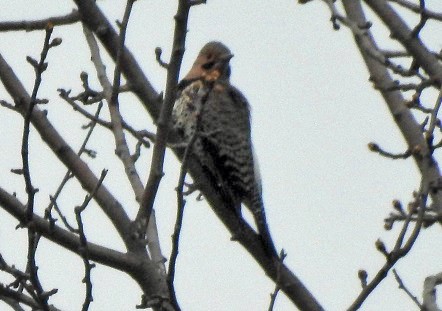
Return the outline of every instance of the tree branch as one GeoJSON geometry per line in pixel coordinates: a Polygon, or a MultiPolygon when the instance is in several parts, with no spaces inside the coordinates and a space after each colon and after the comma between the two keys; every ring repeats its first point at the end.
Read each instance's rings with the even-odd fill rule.
{"type": "Polygon", "coordinates": [[[191,5],[189,0],[179,0],[178,5],[177,12],[175,16],[175,28],[171,55],[167,70],[166,89],[163,103],[158,120],[157,125],[156,142],[154,146],[151,165],[148,179],[137,216],[136,221],[140,222],[144,219],[149,219],[161,178],[164,175],[163,170],[163,166],[166,144],[168,140],[168,135],[170,123],[169,121],[171,116],[176,96],[179,73],[185,48],[185,42],[187,30],[187,22],[191,5]]]}
{"type": "Polygon", "coordinates": [[[389,29],[392,37],[400,42],[439,87],[442,85],[442,66],[434,54],[428,50],[421,40],[417,36],[413,35],[413,31],[409,29],[407,25],[385,0],[364,0],[367,4],[379,17],[389,29]]]}
{"type": "Polygon", "coordinates": [[[406,287],[396,270],[397,269],[393,269],[392,271],[398,284],[399,288],[403,290],[418,307],[420,309],[422,309],[422,305],[421,304],[418,300],[416,296],[412,294],[410,290],[406,287]]]}
{"type": "MultiPolygon", "coordinates": [[[[110,82],[107,77],[104,64],[101,58],[98,45],[93,34],[85,25],[83,28],[91,53],[91,59],[95,66],[98,78],[103,88],[103,92],[108,103],[111,117],[110,128],[114,135],[117,153],[125,168],[126,174],[132,187],[136,199],[139,203],[143,195],[144,189],[143,185],[135,167],[135,159],[130,154],[124,134],[123,129],[127,126],[120,114],[118,103],[118,99],[115,92],[118,88],[119,81],[114,81],[114,87],[110,82]]],[[[148,229],[146,234],[149,248],[152,259],[156,262],[165,275],[164,257],[161,251],[155,215],[153,216],[147,225],[148,229]]],[[[121,51],[124,49],[124,41],[120,47],[121,51]]],[[[119,70],[116,69],[115,75],[119,75],[119,70]]],[[[125,20],[129,15],[125,14],[125,20]]],[[[134,231],[137,231],[135,227],[134,231]]]]}
{"type": "MultiPolygon", "coordinates": [[[[123,50],[121,62],[121,71],[129,82],[131,89],[140,100],[146,109],[152,117],[154,121],[158,118],[160,110],[160,105],[161,101],[159,95],[148,80],[133,56],[126,47],[123,50]]],[[[116,61],[119,43],[119,37],[109,22],[93,0],[74,0],[78,7],[83,22],[99,39],[111,57],[116,61]]]]}
{"type": "MultiPolygon", "coordinates": [[[[33,217],[33,225],[36,231],[49,240],[81,256],[80,250],[81,248],[79,237],[75,234],[56,225],[52,225],[45,219],[34,214],[33,217]]],[[[137,264],[136,258],[120,252],[88,242],[88,248],[91,259],[95,261],[116,269],[123,271],[130,269],[137,264]]],[[[7,212],[20,222],[24,222],[26,218],[26,207],[14,196],[5,191],[3,188],[0,188],[0,206],[7,212]]]]}
{"type": "Polygon", "coordinates": [[[371,281],[363,287],[362,291],[347,310],[349,311],[358,310],[366,299],[372,292],[382,281],[397,262],[408,254],[415,242],[419,234],[422,227],[430,185],[429,183],[423,176],[422,178],[420,190],[415,203],[413,203],[415,208],[409,212],[394,246],[393,250],[390,252],[387,251],[382,241],[378,240],[376,244],[377,249],[384,254],[386,258],[386,262],[371,281]],[[418,218],[411,233],[404,244],[404,239],[411,221],[413,215],[417,210],[418,218]]]}
{"type": "Polygon", "coordinates": [[[0,32],[15,31],[26,31],[26,32],[45,29],[48,23],[50,23],[55,26],[62,25],[67,25],[77,23],[80,19],[80,15],[77,10],[73,10],[72,12],[68,14],[63,16],[59,16],[51,17],[45,19],[32,21],[14,21],[0,22],[0,32]]]}
{"type": "MultiPolygon", "coordinates": [[[[34,67],[35,75],[35,79],[32,93],[29,104],[24,114],[24,123],[22,141],[21,151],[23,166],[23,175],[25,182],[25,187],[28,198],[26,206],[26,226],[33,222],[35,194],[38,190],[32,184],[29,162],[29,143],[31,116],[37,103],[37,96],[42,80],[42,74],[47,68],[46,58],[51,46],[50,41],[53,29],[52,23],[46,26],[46,32],[43,47],[41,53],[40,60],[37,62],[29,56],[27,58],[28,62],[34,67]]],[[[28,229],[27,271],[30,275],[29,279],[35,293],[35,298],[41,308],[45,311],[49,311],[48,300],[50,295],[45,292],[38,276],[38,268],[36,263],[35,256],[37,250],[39,238],[31,225],[28,229]]],[[[34,293],[30,294],[34,297],[34,293]]]]}
{"type": "Polygon", "coordinates": [[[418,14],[422,14],[426,15],[429,19],[434,19],[440,21],[442,21],[442,14],[440,13],[434,12],[425,8],[423,11],[420,6],[420,5],[415,4],[405,0],[388,0],[388,1],[396,3],[403,7],[407,8],[413,12],[418,14]]]}
{"type": "MultiPolygon", "coordinates": [[[[388,90],[388,86],[392,85],[394,82],[384,65],[373,59],[367,51],[367,48],[379,50],[369,30],[368,28],[363,35],[353,32],[358,47],[369,71],[371,80],[380,87],[377,88],[383,97],[398,127],[406,141],[409,150],[414,150],[413,157],[423,177],[436,185],[441,176],[439,168],[434,158],[432,157],[426,141],[423,137],[421,127],[416,120],[410,110],[406,105],[406,102],[399,90],[388,90]]],[[[360,0],[343,0],[344,7],[349,19],[358,25],[366,25],[367,21],[364,15],[361,5],[360,0]]],[[[430,194],[435,208],[439,214],[442,214],[442,191],[431,191],[430,194]]],[[[421,50],[416,48],[410,50],[406,47],[409,52],[414,55],[414,50],[421,50]]],[[[416,38],[410,38],[411,42],[417,40],[416,38]]],[[[437,70],[432,70],[432,72],[437,72],[437,70]]]]}

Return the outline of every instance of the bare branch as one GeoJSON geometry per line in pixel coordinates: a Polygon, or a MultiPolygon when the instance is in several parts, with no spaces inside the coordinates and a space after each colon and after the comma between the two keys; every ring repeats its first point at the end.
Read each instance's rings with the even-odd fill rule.
{"type": "Polygon", "coordinates": [[[63,16],[59,16],[51,17],[45,19],[32,21],[20,21],[0,22],[0,32],[13,31],[18,31],[22,30],[27,32],[37,30],[44,30],[50,22],[53,26],[73,24],[80,20],[80,16],[77,10],[73,10],[72,12],[68,14],[63,16]]]}
{"type": "Polygon", "coordinates": [[[372,142],[368,144],[368,146],[369,150],[375,152],[379,153],[382,156],[393,159],[405,159],[409,158],[412,154],[413,153],[409,150],[405,151],[404,153],[396,154],[391,153],[386,151],[381,148],[378,144],[372,142]]]}
{"type": "Polygon", "coordinates": [[[433,149],[434,151],[433,144],[434,134],[433,134],[437,123],[441,121],[437,118],[437,116],[442,103],[442,87],[439,92],[438,98],[437,98],[435,106],[432,110],[430,117],[430,122],[428,130],[426,132],[425,137],[432,153],[433,149]]]}
{"type": "MultiPolygon", "coordinates": [[[[0,300],[4,300],[8,298],[9,298],[16,302],[19,302],[36,309],[40,308],[40,305],[32,298],[21,292],[17,290],[14,290],[4,286],[3,284],[0,284],[0,300]]],[[[48,306],[48,310],[51,311],[62,311],[51,305],[52,306],[48,306]]]]}
{"type": "MultiPolygon", "coordinates": [[[[121,71],[125,76],[127,80],[130,84],[130,88],[141,101],[146,109],[155,121],[158,118],[160,109],[159,95],[154,89],[149,81],[148,81],[140,67],[131,53],[130,53],[125,46],[122,56],[121,65],[121,71]]],[[[116,60],[120,41],[117,34],[110,23],[93,0],[74,0],[79,9],[83,23],[97,36],[113,59],[116,60]]]]}
{"type": "Polygon", "coordinates": [[[427,73],[436,84],[440,86],[442,82],[442,66],[434,54],[430,52],[418,37],[414,36],[412,31],[407,25],[385,0],[364,0],[367,4],[381,19],[389,29],[391,32],[391,36],[400,42],[404,47],[413,57],[417,62],[427,73]]]}
{"type": "MultiPolygon", "coordinates": [[[[112,123],[101,119],[93,115],[76,103],[72,97],[69,97],[69,92],[63,89],[58,89],[60,97],[68,103],[73,109],[81,114],[88,119],[95,122],[104,127],[112,131],[112,123]]],[[[129,132],[132,136],[143,144],[146,148],[150,147],[149,140],[153,142],[155,141],[155,134],[145,130],[138,131],[128,124],[122,119],[122,127],[129,132]]]]}
{"type": "Polygon", "coordinates": [[[392,271],[398,284],[399,288],[405,291],[405,292],[411,299],[419,308],[420,309],[422,309],[422,305],[421,304],[418,300],[416,296],[412,294],[410,290],[406,287],[396,270],[397,269],[392,269],[392,271]]]}
{"type": "MultiPolygon", "coordinates": [[[[56,225],[50,225],[47,220],[34,214],[33,217],[33,226],[36,231],[49,240],[77,254],[81,255],[80,250],[81,247],[79,237],[75,234],[56,225]]],[[[91,259],[98,262],[121,271],[126,271],[131,269],[135,266],[139,265],[139,261],[135,258],[130,256],[125,253],[120,252],[88,242],[88,249],[91,259]]],[[[0,188],[0,206],[7,212],[19,221],[23,223],[26,218],[26,207],[14,196],[6,192],[4,189],[0,188]]]]}
{"type": "Polygon", "coordinates": [[[428,194],[430,187],[429,183],[424,178],[421,183],[421,187],[415,203],[418,211],[418,217],[413,229],[413,230],[404,244],[404,239],[413,215],[416,210],[411,210],[408,214],[401,231],[397,239],[393,249],[390,253],[385,249],[385,245],[379,240],[376,244],[377,249],[383,253],[386,257],[386,262],[371,281],[363,287],[362,291],[347,310],[350,311],[359,309],[365,300],[387,275],[389,271],[393,268],[397,261],[404,257],[411,249],[419,234],[422,227],[423,219],[425,213],[428,194]]]}
{"type": "MultiPolygon", "coordinates": [[[[28,107],[24,117],[24,125],[21,151],[23,166],[23,175],[26,187],[26,192],[28,196],[26,218],[27,225],[33,221],[34,209],[34,202],[35,194],[38,190],[34,188],[32,184],[29,163],[29,141],[31,118],[36,102],[38,90],[42,81],[42,75],[48,66],[45,62],[48,52],[51,47],[50,40],[53,29],[52,25],[48,24],[46,28],[46,33],[40,59],[39,61],[31,64],[33,64],[36,75],[34,86],[28,107]]],[[[29,272],[30,277],[29,279],[35,291],[35,296],[32,292],[31,294],[36,300],[41,308],[45,311],[49,311],[48,301],[49,295],[44,291],[38,275],[38,268],[36,264],[35,257],[39,238],[32,226],[28,226],[28,243],[27,266],[27,272],[29,272]]]]}
{"type": "MultiPolygon", "coordinates": [[[[197,137],[202,134],[196,129],[187,143],[183,156],[177,188],[176,187],[177,195],[177,212],[176,221],[172,238],[172,250],[169,261],[169,266],[167,280],[172,301],[176,308],[180,309],[176,298],[174,286],[174,281],[177,257],[179,252],[179,239],[183,220],[185,203],[183,191],[189,158],[192,154],[193,146],[197,137]]],[[[211,90],[211,86],[208,86],[205,91],[205,94],[201,94],[199,98],[200,102],[195,104],[196,109],[195,113],[197,117],[195,128],[198,129],[198,125],[201,119],[202,113],[202,109],[207,99],[207,95],[211,90]]]]}
{"type": "Polygon", "coordinates": [[[90,194],[86,196],[82,205],[75,208],[75,213],[78,227],[77,231],[79,235],[81,248],[81,255],[85,268],[85,275],[83,281],[86,285],[86,293],[84,301],[82,308],[82,311],[88,311],[90,304],[93,300],[92,292],[91,271],[96,265],[90,263],[87,239],[84,231],[84,227],[81,215],[88,205],[94,196],[101,185],[107,173],[107,170],[103,170],[101,174],[100,178],[94,190],[90,194]]]}
{"type": "MultiPolygon", "coordinates": [[[[112,122],[110,128],[114,135],[116,146],[117,154],[124,164],[125,170],[137,200],[140,201],[144,190],[143,185],[135,167],[135,158],[131,156],[127,144],[122,128],[128,127],[122,118],[119,109],[117,93],[119,78],[114,77],[114,87],[110,84],[105,71],[105,67],[100,56],[98,45],[92,33],[85,27],[83,29],[91,51],[92,57],[91,57],[97,72],[98,78],[104,90],[105,96],[109,104],[109,108],[112,122]]],[[[148,245],[152,259],[157,263],[165,275],[164,257],[162,254],[159,241],[155,217],[153,217],[147,225],[148,227],[147,233],[148,245]]],[[[125,31],[129,14],[127,10],[130,10],[131,5],[129,2],[123,19],[127,21],[122,24],[121,32],[125,31]]],[[[137,237],[144,237],[144,234],[139,234],[136,226],[133,227],[137,237]]],[[[141,132],[135,132],[138,138],[150,133],[146,131],[142,135],[141,132]]],[[[114,74],[120,76],[118,63],[114,74]]],[[[122,41],[120,47],[122,52],[124,48],[124,41],[122,41]]],[[[124,40],[124,36],[121,38],[124,40]]]]}
{"type": "MultiPolygon", "coordinates": [[[[373,59],[366,49],[379,50],[368,28],[363,35],[353,32],[355,37],[355,41],[362,55],[370,73],[371,80],[377,85],[382,86],[378,89],[383,97],[397,125],[405,139],[409,149],[414,150],[420,149],[418,152],[413,153],[413,157],[422,175],[428,180],[435,182],[440,179],[440,171],[436,161],[428,159],[430,152],[427,143],[422,134],[421,127],[405,104],[406,102],[401,92],[397,90],[386,90],[390,86],[395,84],[387,70],[385,65],[373,59]]],[[[348,15],[348,19],[353,21],[357,25],[363,25],[367,24],[361,5],[360,1],[347,0],[343,0],[344,9],[348,15]]],[[[431,53],[431,59],[427,60],[425,64],[419,59],[428,53],[425,50],[414,46],[420,44],[415,38],[411,38],[412,44],[408,41],[404,46],[411,55],[424,67],[431,67],[435,58],[431,53]]],[[[438,213],[442,215],[442,191],[431,192],[431,198],[438,213]]],[[[432,77],[437,76],[438,68],[426,69],[432,77]]],[[[401,33],[409,29],[405,26],[407,28],[399,30],[401,33]]],[[[378,2],[375,0],[366,0],[366,2],[372,2],[378,2]]],[[[410,31],[406,32],[409,36],[410,31]]]]}
{"type": "Polygon", "coordinates": [[[177,11],[175,18],[175,27],[172,52],[167,71],[167,78],[165,96],[158,120],[157,125],[157,131],[156,135],[157,139],[154,147],[148,180],[145,188],[139,210],[136,218],[136,222],[142,224],[144,219],[149,220],[152,210],[159,184],[163,175],[163,165],[169,129],[169,122],[176,96],[178,78],[185,47],[185,41],[187,30],[187,23],[189,12],[191,6],[188,0],[179,0],[177,11]]]}
{"type": "MultiPolygon", "coordinates": [[[[71,231],[74,231],[73,227],[68,224],[67,220],[58,207],[56,201],[61,192],[66,184],[73,176],[71,170],[68,170],[65,175],[56,191],[54,195],[50,197],[50,203],[45,210],[45,216],[47,215],[48,218],[50,218],[51,212],[52,207],[54,207],[57,213],[58,213],[66,227],[71,231]]],[[[97,123],[96,121],[91,121],[88,132],[77,154],[80,157],[86,149],[86,146],[94,130],[97,123]]],[[[98,118],[103,105],[100,103],[95,114],[95,118],[98,118]]]]}
{"type": "Polygon", "coordinates": [[[405,0],[388,0],[388,1],[396,3],[408,9],[409,9],[415,13],[419,14],[423,14],[428,17],[426,18],[432,19],[439,20],[437,21],[442,21],[442,15],[441,13],[437,13],[427,9],[424,6],[423,10],[420,4],[418,5],[409,1],[405,0]]]}
{"type": "MultiPolygon", "coordinates": [[[[92,191],[97,183],[98,179],[83,160],[80,158],[64,140],[51,124],[44,113],[35,106],[31,118],[31,122],[45,142],[64,165],[71,170],[74,175],[88,192],[92,191]]],[[[106,188],[102,185],[94,198],[112,222],[128,248],[136,247],[132,245],[136,243],[131,236],[131,223],[121,204],[116,200],[106,188]]],[[[30,97],[12,70],[0,54],[0,78],[8,92],[14,100],[23,115],[30,102],[30,97]]]]}
{"type": "MultiPolygon", "coordinates": [[[[126,174],[134,192],[137,201],[140,201],[143,191],[143,185],[135,167],[135,163],[131,157],[123,130],[121,114],[119,110],[118,95],[118,91],[120,84],[120,73],[121,53],[117,51],[117,58],[114,76],[114,85],[111,84],[107,77],[104,65],[100,55],[98,45],[92,33],[84,26],[83,28],[91,53],[91,58],[97,72],[98,79],[103,88],[103,92],[108,104],[111,120],[110,127],[114,135],[116,147],[116,153],[122,162],[125,168],[126,174]]],[[[119,47],[119,51],[123,51],[124,47],[124,43],[125,33],[129,16],[133,1],[129,0],[126,9],[125,14],[121,28],[121,37],[119,47]]]]}
{"type": "Polygon", "coordinates": [[[164,68],[167,69],[168,69],[169,64],[168,64],[161,59],[162,51],[163,50],[159,47],[158,46],[155,50],[156,59],[159,65],[164,68]]]}
{"type": "Polygon", "coordinates": [[[428,16],[426,15],[425,6],[425,0],[419,0],[420,4],[419,3],[420,11],[420,20],[419,22],[412,31],[411,34],[414,37],[418,37],[421,31],[424,27],[428,19],[428,16]]]}

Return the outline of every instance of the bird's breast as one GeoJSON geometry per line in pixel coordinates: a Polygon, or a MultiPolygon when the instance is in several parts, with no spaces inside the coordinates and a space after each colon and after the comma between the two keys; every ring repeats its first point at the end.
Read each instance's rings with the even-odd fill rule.
{"type": "Polygon", "coordinates": [[[198,120],[198,116],[201,110],[203,99],[209,90],[205,87],[202,81],[197,80],[186,87],[180,92],[175,102],[172,116],[173,126],[182,137],[184,141],[188,141],[195,133],[198,120]]]}

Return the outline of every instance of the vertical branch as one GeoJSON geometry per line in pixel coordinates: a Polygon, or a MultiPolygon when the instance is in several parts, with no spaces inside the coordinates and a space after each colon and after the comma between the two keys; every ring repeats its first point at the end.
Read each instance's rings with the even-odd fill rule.
{"type": "Polygon", "coordinates": [[[179,308],[175,293],[174,284],[174,279],[176,268],[176,263],[179,251],[179,239],[183,220],[185,203],[183,192],[183,189],[187,172],[189,158],[192,152],[193,145],[199,134],[198,130],[199,126],[198,125],[201,119],[202,108],[207,100],[210,91],[213,85],[202,86],[206,88],[205,93],[200,98],[200,102],[195,104],[196,109],[195,113],[197,116],[195,127],[195,131],[187,143],[182,160],[178,184],[176,191],[177,191],[177,214],[176,221],[172,238],[172,251],[170,256],[167,279],[171,300],[177,310],[179,310],[179,308]]]}
{"type": "MultiPolygon", "coordinates": [[[[124,48],[124,52],[122,56],[121,69],[122,72],[130,83],[131,89],[134,93],[141,101],[154,120],[158,119],[160,107],[158,100],[158,94],[144,74],[140,67],[133,56],[127,48],[124,48]]],[[[78,7],[83,22],[87,25],[90,30],[94,32],[112,58],[116,61],[117,52],[119,43],[119,39],[112,26],[103,13],[98,7],[94,0],[74,0],[78,7]]]]}
{"type": "Polygon", "coordinates": [[[26,187],[26,191],[28,195],[27,212],[27,222],[32,220],[34,200],[34,196],[37,190],[33,187],[30,174],[29,161],[29,140],[31,116],[35,106],[37,103],[37,95],[42,79],[42,75],[47,67],[45,60],[50,47],[49,42],[53,29],[52,25],[48,24],[43,47],[39,63],[28,55],[27,60],[34,68],[36,76],[29,105],[24,118],[24,125],[21,150],[23,165],[23,173],[26,187]]]}
{"type": "Polygon", "coordinates": [[[149,220],[159,185],[161,179],[163,175],[163,165],[169,128],[169,122],[173,107],[176,95],[176,91],[181,64],[185,48],[185,42],[187,30],[187,24],[189,12],[191,5],[190,0],[179,0],[178,8],[175,17],[175,29],[171,55],[167,72],[167,81],[165,95],[158,120],[157,125],[156,142],[154,146],[151,165],[148,180],[143,195],[139,210],[136,219],[137,222],[145,226],[149,220]]]}
{"type": "MultiPolygon", "coordinates": [[[[105,67],[101,58],[98,45],[92,32],[83,24],[83,30],[91,52],[91,58],[96,70],[99,81],[103,88],[104,95],[108,103],[111,119],[111,129],[114,135],[116,147],[116,153],[121,160],[124,166],[126,174],[134,192],[137,201],[140,202],[143,195],[144,189],[143,185],[135,167],[135,158],[131,156],[123,130],[124,122],[121,117],[118,98],[121,73],[121,64],[123,55],[126,32],[131,10],[134,0],[128,0],[122,23],[120,25],[120,32],[118,49],[114,74],[113,86],[107,78],[105,67]]],[[[149,249],[152,259],[158,264],[161,271],[165,274],[164,257],[161,251],[155,218],[153,216],[148,226],[147,236],[149,249]]],[[[136,251],[145,252],[144,247],[138,247],[136,251]]]]}
{"type": "MultiPolygon", "coordinates": [[[[31,177],[29,163],[29,144],[30,126],[32,113],[37,102],[37,94],[42,81],[42,75],[48,66],[45,62],[48,52],[51,46],[50,40],[53,29],[53,24],[48,24],[46,28],[46,33],[44,43],[39,62],[28,56],[27,60],[34,68],[36,76],[30,102],[24,118],[24,124],[21,151],[23,166],[23,173],[28,197],[26,213],[26,220],[27,224],[31,223],[33,219],[35,194],[38,190],[33,187],[31,177]]],[[[29,224],[28,231],[28,246],[27,267],[27,271],[29,271],[31,284],[33,285],[36,296],[35,298],[38,302],[43,310],[49,310],[49,307],[47,303],[49,296],[44,291],[38,276],[38,269],[35,260],[35,255],[37,248],[39,238],[34,229],[29,224]]]]}
{"type": "Polygon", "coordinates": [[[183,191],[184,184],[187,171],[187,160],[191,151],[191,146],[192,146],[196,136],[195,133],[192,138],[185,150],[182,162],[177,189],[177,213],[176,220],[172,237],[172,249],[171,254],[169,260],[167,279],[170,295],[171,300],[176,309],[180,310],[176,296],[174,286],[174,282],[176,263],[179,251],[179,241],[182,225],[184,213],[184,209],[186,201],[184,200],[183,191]]]}
{"type": "Polygon", "coordinates": [[[87,206],[94,196],[98,189],[101,185],[107,173],[107,170],[103,170],[101,174],[100,178],[94,190],[90,194],[86,196],[82,205],[75,208],[75,212],[78,228],[77,232],[78,232],[80,240],[81,254],[85,268],[85,275],[83,281],[86,285],[86,293],[84,301],[82,308],[82,311],[88,311],[90,304],[93,300],[92,292],[91,271],[96,265],[90,263],[87,238],[84,232],[84,227],[81,214],[85,210],[87,206]]]}
{"type": "Polygon", "coordinates": [[[427,141],[430,151],[430,153],[433,153],[434,149],[433,141],[434,137],[434,131],[438,122],[440,122],[440,121],[437,117],[439,111],[442,103],[442,87],[439,91],[439,94],[436,101],[435,107],[433,108],[430,116],[430,120],[428,129],[426,132],[425,137],[427,141]]]}
{"type": "Polygon", "coordinates": [[[116,59],[116,63],[114,72],[113,89],[112,87],[111,102],[113,104],[118,105],[118,99],[120,83],[121,75],[121,69],[120,69],[125,42],[127,27],[133,4],[137,0],[128,0],[126,6],[122,21],[120,25],[119,42],[116,59]]]}

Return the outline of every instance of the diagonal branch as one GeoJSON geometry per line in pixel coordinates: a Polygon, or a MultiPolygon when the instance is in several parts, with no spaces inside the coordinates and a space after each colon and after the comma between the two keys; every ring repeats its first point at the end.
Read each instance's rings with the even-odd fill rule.
{"type": "MultiPolygon", "coordinates": [[[[56,225],[51,224],[45,219],[34,214],[33,217],[33,223],[34,229],[49,240],[75,253],[80,255],[80,241],[77,235],[56,225]]],[[[116,269],[123,271],[128,270],[138,263],[133,256],[131,257],[124,253],[120,252],[88,242],[88,250],[91,259],[95,261],[116,269]]],[[[14,195],[10,194],[2,188],[0,188],[0,206],[7,212],[20,222],[24,222],[26,218],[26,208],[14,195]]]]}
{"type": "Polygon", "coordinates": [[[413,31],[408,26],[386,1],[387,0],[364,0],[367,4],[379,17],[389,29],[392,37],[400,42],[404,47],[414,58],[439,87],[442,83],[442,66],[434,54],[428,50],[421,40],[416,36],[413,35],[413,31]]]}
{"type": "MultiPolygon", "coordinates": [[[[140,100],[154,120],[158,118],[160,111],[160,97],[146,77],[133,56],[126,47],[123,50],[121,62],[121,71],[129,82],[131,89],[140,100]]],[[[111,57],[116,61],[120,41],[117,33],[93,0],[74,0],[78,7],[83,22],[99,39],[111,57]]]]}
{"type": "MultiPolygon", "coordinates": [[[[8,287],[7,287],[0,283],[0,300],[2,300],[11,305],[11,308],[13,302],[17,303],[18,302],[31,307],[34,309],[32,310],[38,310],[40,306],[39,305],[35,300],[23,293],[17,290],[14,290],[8,287]]],[[[61,311],[61,310],[51,305],[47,307],[49,311],[61,311]]],[[[15,309],[18,310],[25,310],[22,308],[20,309],[15,309]]]]}
{"type": "Polygon", "coordinates": [[[391,2],[397,3],[397,4],[410,10],[415,13],[419,14],[423,14],[429,18],[430,19],[434,19],[440,21],[442,21],[442,14],[440,13],[434,12],[426,8],[422,9],[420,5],[411,2],[406,0],[388,0],[391,2]]]}
{"type": "MultiPolygon", "coordinates": [[[[399,90],[389,90],[388,86],[392,85],[394,81],[388,72],[386,66],[373,59],[367,51],[366,48],[379,50],[368,28],[363,35],[353,33],[357,45],[369,71],[371,80],[375,83],[377,89],[381,94],[406,142],[409,150],[414,150],[413,155],[414,160],[422,175],[427,180],[432,184],[436,185],[441,176],[439,167],[437,163],[430,153],[427,142],[422,134],[421,127],[406,104],[402,94],[399,90]]],[[[344,7],[349,19],[358,25],[366,25],[367,21],[365,17],[362,9],[360,0],[343,0],[344,7]]],[[[431,191],[430,194],[435,208],[438,214],[442,215],[442,191],[431,191]]],[[[419,60],[419,55],[426,54],[426,48],[417,48],[409,49],[405,46],[414,57],[419,60]],[[417,49],[421,53],[414,53],[417,49]]],[[[433,68],[430,73],[437,77],[438,69],[433,68]]],[[[408,41],[413,41],[416,45],[418,39],[410,37],[408,41]]],[[[426,61],[427,65],[431,64],[433,57],[430,52],[431,57],[431,61],[426,61]]],[[[367,2],[374,2],[378,0],[364,0],[367,2]]],[[[400,32],[405,31],[401,28],[400,32]]]]}

